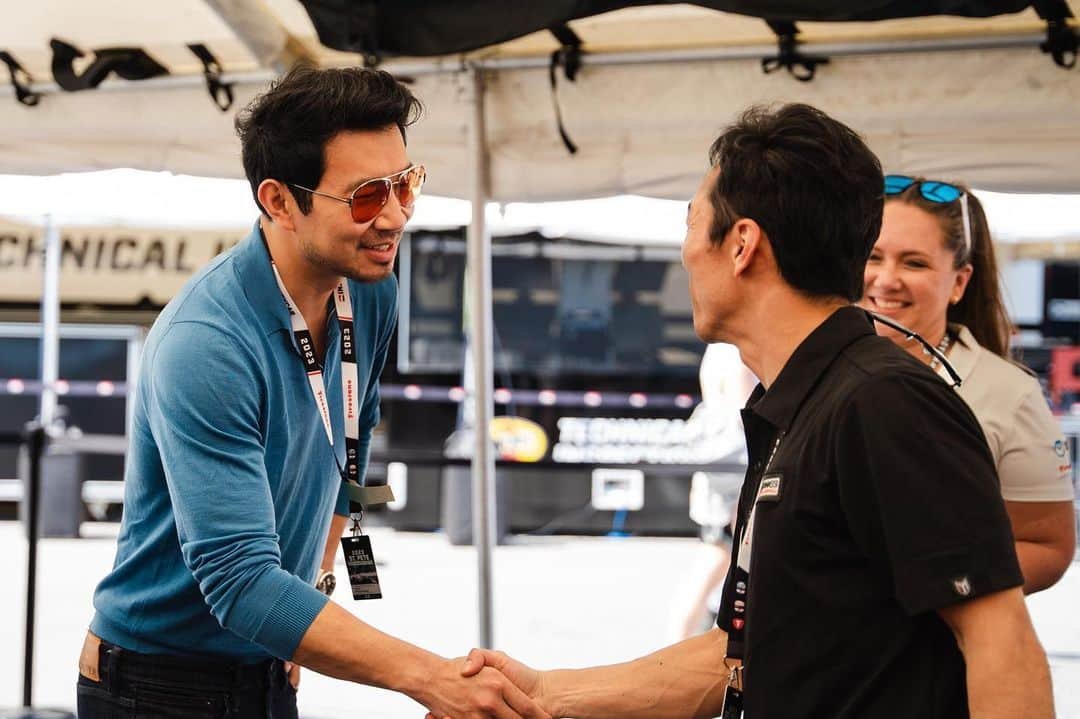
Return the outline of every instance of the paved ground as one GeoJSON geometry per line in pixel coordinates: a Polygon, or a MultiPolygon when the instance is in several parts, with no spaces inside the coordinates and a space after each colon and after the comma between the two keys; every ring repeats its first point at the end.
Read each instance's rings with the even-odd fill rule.
{"type": "MultiPolygon", "coordinates": [[[[538,667],[577,666],[621,661],[667,644],[691,577],[701,570],[703,546],[694,539],[525,538],[495,551],[495,629],[497,646],[538,667]]],[[[375,530],[372,541],[384,565],[380,571],[386,599],[370,603],[353,604],[344,588],[337,599],[375,626],[447,656],[461,655],[477,640],[475,553],[469,548],[451,547],[441,535],[375,530]]],[[[108,570],[113,557],[116,525],[84,525],[91,539],[42,541],[39,557],[39,597],[34,702],[39,706],[72,707],[77,653],[91,612],[90,599],[95,582],[108,570]]],[[[1051,657],[1059,719],[1080,719],[1080,564],[1075,564],[1060,585],[1028,601],[1040,635],[1051,657]]],[[[0,575],[7,585],[0,594],[0,645],[7,649],[0,657],[0,707],[16,705],[21,699],[25,549],[20,525],[0,521],[0,575]]],[[[308,671],[301,686],[301,714],[307,719],[362,716],[366,719],[422,719],[423,709],[408,699],[382,691],[331,680],[308,671]]]]}

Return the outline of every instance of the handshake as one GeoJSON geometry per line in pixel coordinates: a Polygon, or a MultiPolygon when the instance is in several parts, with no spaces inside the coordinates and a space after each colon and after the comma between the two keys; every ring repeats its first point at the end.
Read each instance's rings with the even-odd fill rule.
{"type": "Polygon", "coordinates": [[[501,652],[474,648],[466,658],[451,661],[448,667],[459,675],[444,678],[445,686],[438,688],[439,678],[433,677],[430,694],[425,692],[416,697],[430,709],[425,719],[467,719],[491,717],[495,719],[553,719],[563,715],[552,705],[552,697],[545,692],[544,674],[533,669],[501,652]]]}
{"type": "Polygon", "coordinates": [[[329,601],[308,630],[290,661],[330,676],[404,693],[425,707],[433,719],[555,719],[559,717],[598,719],[700,719],[719,716],[730,674],[725,668],[727,636],[719,627],[626,663],[571,670],[537,671],[497,651],[474,649],[465,659],[449,660],[371,627],[335,603],[329,601]]]}
{"type": "Polygon", "coordinates": [[[497,650],[473,649],[465,659],[444,662],[421,690],[409,693],[429,710],[426,719],[556,719],[566,717],[597,719],[703,719],[720,715],[731,672],[725,669],[727,634],[717,628],[626,663],[572,670],[537,671],[497,650]]]}

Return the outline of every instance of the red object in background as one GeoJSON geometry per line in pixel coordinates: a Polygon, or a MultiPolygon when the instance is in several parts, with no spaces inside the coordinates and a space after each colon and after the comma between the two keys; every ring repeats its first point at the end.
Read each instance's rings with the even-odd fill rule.
{"type": "Polygon", "coordinates": [[[1063,393],[1070,392],[1080,394],[1080,351],[1080,347],[1075,346],[1052,348],[1049,369],[1049,388],[1052,401],[1055,407],[1060,407],[1063,393]]]}

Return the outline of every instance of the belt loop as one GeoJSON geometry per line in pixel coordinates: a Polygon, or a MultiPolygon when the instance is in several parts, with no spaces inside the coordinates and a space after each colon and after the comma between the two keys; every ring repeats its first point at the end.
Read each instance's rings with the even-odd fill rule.
{"type": "Polygon", "coordinates": [[[99,665],[104,665],[105,673],[100,672],[103,685],[103,689],[111,694],[115,692],[118,686],[119,663],[120,657],[122,651],[120,647],[102,642],[99,648],[99,665]]]}

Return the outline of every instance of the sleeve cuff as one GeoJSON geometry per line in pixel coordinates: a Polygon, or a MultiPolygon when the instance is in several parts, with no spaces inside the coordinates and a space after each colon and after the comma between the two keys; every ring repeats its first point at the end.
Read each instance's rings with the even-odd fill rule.
{"type": "Polygon", "coordinates": [[[1015,546],[1009,537],[1007,543],[1003,540],[986,540],[958,550],[944,551],[896,565],[894,578],[897,599],[906,612],[912,616],[946,607],[971,599],[1023,585],[1023,578],[1015,552],[1015,546]]]}
{"type": "Polygon", "coordinates": [[[291,659],[305,634],[329,600],[327,596],[296,577],[291,577],[269,609],[254,639],[256,643],[264,647],[273,655],[282,659],[291,659]]]}

